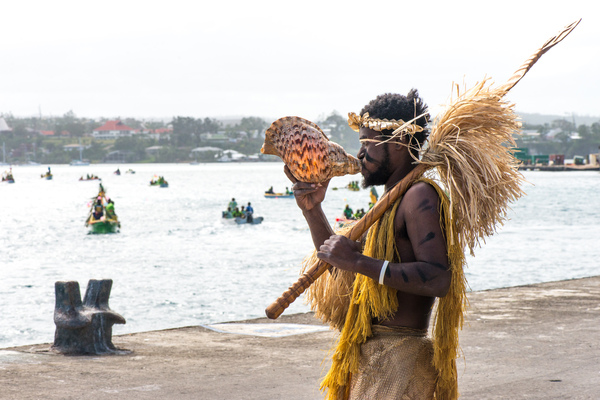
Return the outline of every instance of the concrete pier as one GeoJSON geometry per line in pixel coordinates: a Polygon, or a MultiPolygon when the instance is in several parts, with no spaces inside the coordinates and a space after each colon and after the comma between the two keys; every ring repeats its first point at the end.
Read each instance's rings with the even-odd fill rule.
{"type": "MultiPolygon", "coordinates": [[[[337,337],[333,331],[326,330],[311,314],[282,315],[277,321],[262,319],[205,327],[200,326],[113,336],[115,347],[126,350],[111,356],[66,356],[50,351],[51,343],[0,349],[0,399],[159,399],[163,400],[202,399],[272,399],[305,400],[324,398],[318,389],[320,377],[329,365],[327,354],[337,337]]],[[[458,360],[460,399],[600,399],[600,277],[581,279],[469,293],[470,307],[460,339],[464,357],[458,360]]]]}

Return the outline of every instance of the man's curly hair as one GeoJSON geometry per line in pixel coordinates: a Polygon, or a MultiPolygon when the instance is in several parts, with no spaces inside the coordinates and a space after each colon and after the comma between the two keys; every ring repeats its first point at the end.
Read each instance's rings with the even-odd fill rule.
{"type": "MultiPolygon", "coordinates": [[[[427,139],[429,132],[427,125],[430,120],[430,116],[428,112],[428,107],[419,96],[418,91],[413,87],[406,96],[399,94],[386,93],[378,96],[361,109],[360,116],[368,111],[370,117],[381,119],[391,119],[408,121],[422,114],[424,115],[413,122],[422,127],[423,131],[419,132],[412,136],[409,142],[409,147],[413,155],[417,157],[417,151],[415,147],[420,148],[427,139]]],[[[382,131],[382,135],[391,135],[392,130],[382,131]]]]}

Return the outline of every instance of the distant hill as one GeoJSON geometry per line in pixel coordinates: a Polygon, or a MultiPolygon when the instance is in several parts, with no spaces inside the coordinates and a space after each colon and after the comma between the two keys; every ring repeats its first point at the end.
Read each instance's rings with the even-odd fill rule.
{"type": "Polygon", "coordinates": [[[542,125],[546,123],[550,124],[550,123],[554,121],[563,119],[573,123],[573,119],[576,125],[591,125],[596,122],[600,122],[600,116],[581,116],[576,114],[572,115],[550,115],[531,113],[521,113],[517,111],[517,113],[521,118],[524,123],[532,125],[542,125]]]}

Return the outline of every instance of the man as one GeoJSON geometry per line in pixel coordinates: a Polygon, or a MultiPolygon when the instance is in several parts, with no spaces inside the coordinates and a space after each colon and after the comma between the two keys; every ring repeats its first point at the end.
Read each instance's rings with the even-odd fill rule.
{"type": "Polygon", "coordinates": [[[346,204],[345,208],[343,211],[343,215],[344,215],[346,219],[352,219],[353,217],[353,210],[350,208],[348,204],[346,204]]]}
{"type": "Polygon", "coordinates": [[[104,215],[104,208],[102,204],[102,200],[101,197],[98,197],[95,204],[93,208],[93,218],[96,220],[100,220],[104,215]]]}
{"type": "MultiPolygon", "coordinates": [[[[433,399],[439,374],[433,363],[434,346],[427,334],[431,312],[436,298],[446,296],[452,281],[446,240],[440,218],[440,208],[443,192],[430,181],[416,181],[369,231],[361,244],[334,233],[321,207],[329,181],[317,184],[298,182],[286,167],[286,174],[292,182],[296,200],[309,226],[318,257],[334,267],[321,285],[307,293],[318,316],[342,330],[330,370],[321,385],[328,390],[328,399],[433,399]],[[327,298],[329,291],[337,294],[327,298]],[[343,291],[343,281],[348,287],[343,291]]],[[[379,96],[364,107],[359,116],[348,121],[358,129],[361,147],[357,156],[362,163],[363,187],[385,185],[386,193],[414,169],[419,148],[429,135],[426,127],[429,117],[427,107],[413,88],[407,95],[387,94],[379,96]],[[397,127],[417,116],[416,120],[403,135],[392,138],[392,129],[386,129],[388,120],[395,120],[397,127]]],[[[456,396],[456,390],[443,388],[444,394],[451,392],[451,397],[456,396]]]]}
{"type": "Polygon", "coordinates": [[[248,202],[248,204],[246,208],[246,212],[247,222],[249,223],[253,222],[253,211],[254,213],[253,207],[252,207],[250,202],[248,202]]]}

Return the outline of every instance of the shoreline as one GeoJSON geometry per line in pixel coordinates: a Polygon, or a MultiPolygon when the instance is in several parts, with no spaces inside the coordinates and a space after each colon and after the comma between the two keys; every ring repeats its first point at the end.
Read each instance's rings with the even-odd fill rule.
{"type": "MultiPolygon", "coordinates": [[[[288,336],[261,336],[251,333],[224,333],[201,326],[185,327],[112,336],[114,345],[127,351],[120,355],[104,356],[65,356],[49,352],[49,343],[0,349],[0,384],[7,399],[110,399],[114,398],[161,399],[319,399],[324,398],[318,389],[320,378],[328,366],[328,351],[335,342],[336,334],[330,329],[288,336]]],[[[565,398],[592,399],[598,397],[598,370],[600,327],[600,276],[591,277],[467,293],[470,305],[459,338],[464,357],[457,361],[461,399],[551,399],[565,398]]],[[[232,322],[222,324],[276,329],[287,324],[324,327],[311,312],[283,316],[274,321],[263,318],[232,322]]]]}

